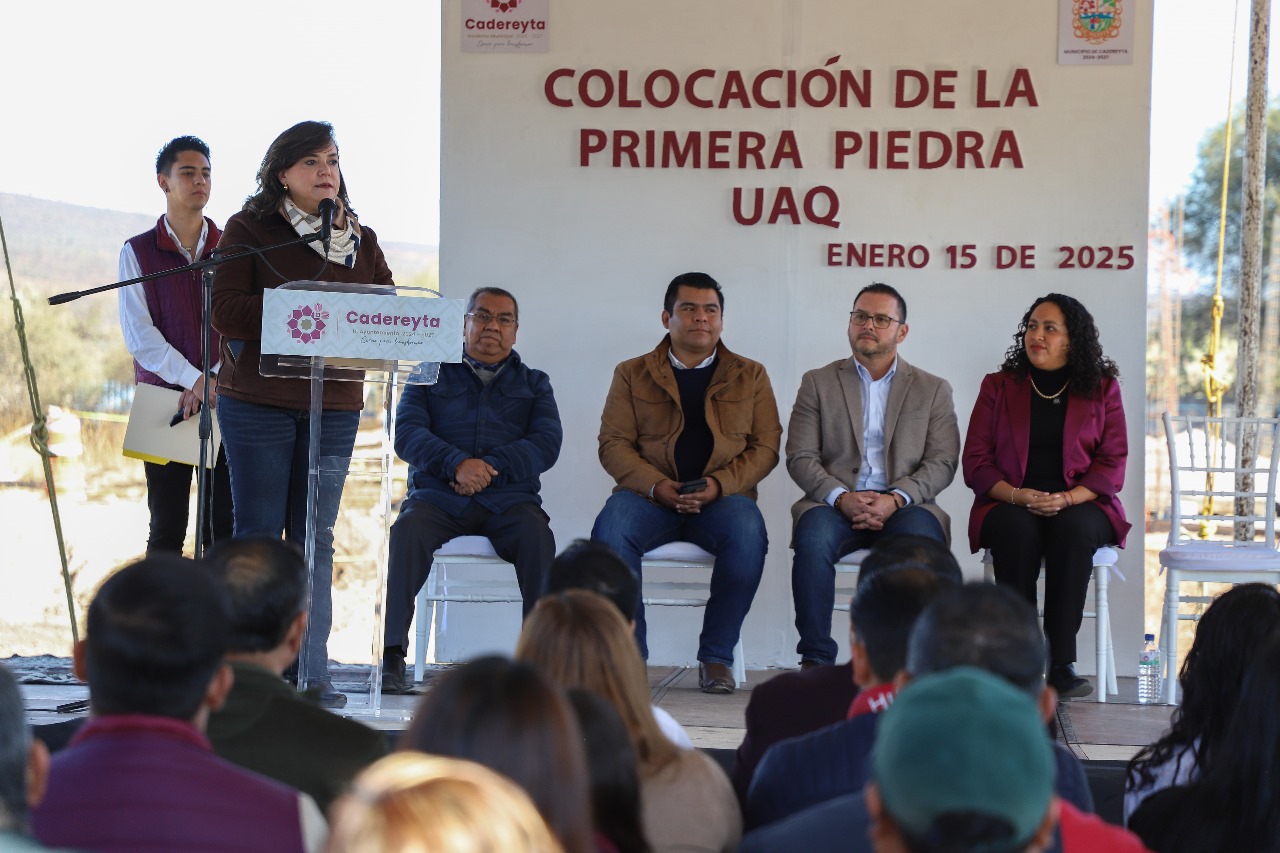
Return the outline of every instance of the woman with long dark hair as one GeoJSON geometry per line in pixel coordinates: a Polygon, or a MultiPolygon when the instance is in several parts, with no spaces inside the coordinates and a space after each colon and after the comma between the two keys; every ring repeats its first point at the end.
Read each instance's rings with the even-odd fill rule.
{"type": "MultiPolygon", "coordinates": [[[[310,380],[264,375],[260,369],[263,292],[294,280],[391,285],[393,278],[373,231],[358,221],[350,203],[331,124],[306,120],[281,133],[270,145],[257,174],[257,191],[227,223],[218,249],[229,254],[244,248],[263,248],[322,231],[321,203],[333,201],[332,235],[327,250],[320,241],[295,245],[263,255],[250,254],[220,265],[213,284],[212,322],[222,336],[217,415],[230,470],[235,536],[278,536],[299,544],[305,540],[310,416],[310,380]]],[[[332,620],[331,584],[334,528],[363,403],[361,381],[327,381],[324,390],[319,453],[327,460],[319,487],[315,527],[315,558],[306,653],[308,678],[328,707],[342,707],[347,697],[335,690],[328,676],[327,642],[332,620]]]]}
{"type": "Polygon", "coordinates": [[[1122,546],[1130,526],[1118,498],[1127,462],[1127,435],[1116,364],[1103,353],[1094,319],[1078,299],[1053,292],[1036,300],[1024,316],[999,371],[984,377],[969,423],[963,455],[964,482],[976,493],[969,524],[970,549],[988,548],[997,582],[1012,587],[1035,606],[1037,581],[1043,561],[1045,575],[1044,626],[1050,649],[1049,683],[1064,697],[1086,696],[1093,688],[1075,673],[1076,635],[1080,627],[1095,551],[1106,544],[1122,546]]]}
{"type": "Polygon", "coordinates": [[[1156,853],[1198,853],[1202,851],[1232,851],[1236,853],[1272,853],[1280,849],[1280,776],[1280,719],[1275,712],[1280,705],[1280,635],[1270,622],[1271,632],[1252,658],[1241,687],[1238,703],[1199,780],[1189,785],[1172,787],[1149,796],[1131,817],[1130,828],[1156,853]]]}
{"type": "Polygon", "coordinates": [[[637,763],[628,732],[618,713],[608,701],[589,690],[573,688],[566,691],[582,732],[590,778],[592,807],[598,851],[612,853],[650,853],[640,820],[640,791],[637,763]]]}
{"type": "Polygon", "coordinates": [[[580,730],[570,704],[559,686],[531,665],[496,656],[478,658],[439,677],[419,705],[413,721],[400,740],[399,749],[470,760],[503,774],[525,790],[567,853],[587,853],[593,849],[588,770],[580,730]]]}
{"type": "Polygon", "coordinates": [[[1172,715],[1169,730],[1156,741],[1140,750],[1129,763],[1125,784],[1124,813],[1127,821],[1145,798],[1164,788],[1192,783],[1217,759],[1220,744],[1225,740],[1232,715],[1241,702],[1241,687],[1247,670],[1266,638],[1280,626],[1280,592],[1268,584],[1250,583],[1236,586],[1218,596],[1200,619],[1192,645],[1183,662],[1179,678],[1183,699],[1172,715]]]}

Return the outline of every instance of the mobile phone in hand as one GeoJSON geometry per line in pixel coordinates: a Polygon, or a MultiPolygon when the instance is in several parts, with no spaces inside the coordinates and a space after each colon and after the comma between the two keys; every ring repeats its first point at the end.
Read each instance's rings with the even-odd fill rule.
{"type": "Polygon", "coordinates": [[[700,478],[700,479],[684,482],[680,484],[677,491],[682,495],[701,491],[705,489],[707,485],[707,478],[700,478]]]}

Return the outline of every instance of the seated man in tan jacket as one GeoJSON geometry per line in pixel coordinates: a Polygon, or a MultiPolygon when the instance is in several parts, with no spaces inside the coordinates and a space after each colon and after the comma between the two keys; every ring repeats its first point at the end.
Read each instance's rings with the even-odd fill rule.
{"type": "Polygon", "coordinates": [[[922,535],[949,544],[949,520],[935,499],[955,478],[961,442],[949,383],[910,364],[897,353],[908,332],[906,302],[898,291],[885,283],[873,283],[856,294],[847,330],[852,355],[804,374],[790,418],[786,455],[788,472],[805,493],[794,505],[792,585],[802,667],[834,663],[837,646],[831,635],[836,561],[893,535],[922,535]]]}
{"type": "MultiPolygon", "coordinates": [[[[667,288],[661,320],[669,333],[651,353],[621,363],[615,371],[602,416],[599,443],[599,459],[618,485],[594,523],[592,538],[613,547],[639,579],[643,553],[671,541],[688,541],[715,555],[710,598],[706,607],[698,651],[700,688],[707,693],[733,693],[733,651],[761,578],[768,543],[764,521],[756,503],[756,486],[779,462],[781,427],[769,378],[762,365],[729,351],[721,341],[724,301],[720,285],[706,273],[692,272],[677,276],[667,288]]],[[[642,655],[648,656],[644,603],[636,611],[636,636],[642,655]]]]}

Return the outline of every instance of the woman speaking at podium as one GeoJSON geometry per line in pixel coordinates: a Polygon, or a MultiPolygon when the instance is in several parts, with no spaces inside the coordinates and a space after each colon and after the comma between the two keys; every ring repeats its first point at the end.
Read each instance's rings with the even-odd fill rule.
{"type": "MultiPolygon", "coordinates": [[[[300,545],[305,541],[309,437],[310,379],[267,376],[260,373],[260,343],[264,290],[297,280],[392,285],[392,275],[373,231],[357,221],[339,165],[339,151],[330,123],[306,120],[284,131],[272,142],[257,173],[257,191],[227,223],[218,248],[230,256],[245,247],[264,248],[323,231],[322,207],[331,206],[332,226],[327,252],[321,240],[231,260],[217,268],[212,295],[212,323],[223,336],[217,412],[231,477],[235,536],[281,536],[300,545]]],[[[347,697],[335,690],[328,675],[327,641],[332,621],[331,589],[333,537],[346,471],[322,475],[317,506],[314,572],[307,653],[307,676],[328,707],[342,707],[347,697]]],[[[324,386],[320,456],[350,459],[363,404],[363,383],[356,381],[327,381],[324,386]]]]}

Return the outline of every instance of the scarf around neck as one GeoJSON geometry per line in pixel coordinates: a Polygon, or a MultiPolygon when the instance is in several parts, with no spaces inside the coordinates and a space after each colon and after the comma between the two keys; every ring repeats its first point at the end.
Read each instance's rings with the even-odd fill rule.
{"type": "MultiPolygon", "coordinates": [[[[345,225],[341,230],[335,224],[331,232],[330,246],[327,257],[329,262],[342,265],[350,268],[354,267],[360,243],[359,225],[350,211],[345,211],[345,225]]],[[[282,203],[282,213],[300,237],[321,232],[321,219],[319,215],[308,214],[296,205],[289,197],[285,196],[282,203]]],[[[321,241],[316,241],[309,244],[314,251],[323,257],[325,253],[321,241]]],[[[342,200],[338,199],[334,220],[339,218],[344,209],[342,200]]]]}

